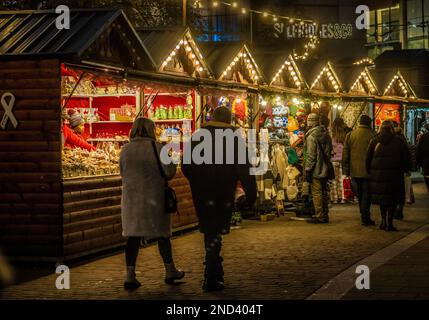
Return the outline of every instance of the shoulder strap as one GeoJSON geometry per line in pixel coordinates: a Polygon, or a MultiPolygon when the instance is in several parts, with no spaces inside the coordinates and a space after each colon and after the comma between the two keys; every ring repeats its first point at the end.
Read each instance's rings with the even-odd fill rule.
{"type": "Polygon", "coordinates": [[[330,160],[326,154],[322,146],[319,141],[319,140],[316,139],[316,141],[321,151],[323,159],[324,159],[325,163],[327,163],[327,165],[330,161],[330,160]]]}
{"type": "Polygon", "coordinates": [[[151,141],[152,146],[154,151],[158,166],[160,172],[162,177],[165,179],[166,179],[165,173],[162,167],[159,156],[155,141],[151,141]]]}

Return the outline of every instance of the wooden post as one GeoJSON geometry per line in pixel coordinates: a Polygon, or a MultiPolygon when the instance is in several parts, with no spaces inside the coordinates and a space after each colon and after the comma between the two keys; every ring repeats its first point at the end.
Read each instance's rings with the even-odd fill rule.
{"type": "Polygon", "coordinates": [[[182,25],[185,26],[187,25],[187,0],[182,0],[182,25]]]}

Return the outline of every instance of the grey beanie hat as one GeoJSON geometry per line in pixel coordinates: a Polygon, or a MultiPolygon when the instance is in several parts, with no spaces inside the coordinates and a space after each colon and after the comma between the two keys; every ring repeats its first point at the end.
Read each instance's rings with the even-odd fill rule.
{"type": "Polygon", "coordinates": [[[72,110],[68,113],[70,114],[69,121],[71,127],[74,128],[80,125],[85,122],[84,121],[83,116],[78,112],[76,110],[72,110]]]}
{"type": "Polygon", "coordinates": [[[312,127],[316,126],[320,124],[320,118],[318,114],[314,113],[310,113],[307,118],[307,125],[308,127],[312,127]]]}

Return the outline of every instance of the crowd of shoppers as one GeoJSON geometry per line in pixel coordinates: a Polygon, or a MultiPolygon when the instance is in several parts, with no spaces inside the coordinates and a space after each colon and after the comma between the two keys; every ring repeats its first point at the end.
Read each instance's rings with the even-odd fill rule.
{"type": "MultiPolygon", "coordinates": [[[[372,128],[372,119],[365,114],[360,117],[358,127],[353,131],[347,127],[341,118],[335,119],[331,131],[328,117],[312,112],[307,119],[307,130],[304,141],[304,177],[310,185],[315,214],[309,222],[317,224],[329,223],[330,196],[336,202],[344,202],[343,178],[352,179],[359,206],[362,226],[375,226],[375,221],[371,219],[371,204],[379,205],[381,216],[380,230],[395,231],[393,220],[402,218],[406,195],[406,179],[410,176],[412,156],[405,137],[393,121],[384,121],[376,134],[372,128]]],[[[214,111],[213,120],[202,126],[215,142],[201,147],[202,139],[191,139],[190,152],[198,151],[208,162],[200,163],[191,157],[191,161],[182,163],[182,171],[189,181],[198,218],[200,231],[203,235],[205,251],[203,290],[215,291],[224,289],[224,272],[221,254],[223,236],[229,233],[236,189],[238,182],[244,191],[246,205],[251,207],[255,203],[257,196],[256,179],[251,173],[249,160],[239,162],[240,146],[245,145],[231,123],[231,111],[225,107],[219,107],[214,111]],[[233,161],[227,158],[229,152],[223,152],[223,161],[219,161],[217,155],[219,144],[225,151],[227,141],[233,141],[233,161]],[[224,137],[222,141],[215,140],[220,136],[224,137]]],[[[167,212],[165,204],[168,181],[175,175],[176,165],[172,163],[167,165],[160,158],[162,145],[155,140],[155,124],[147,118],[138,118],[130,131],[130,143],[123,147],[120,159],[120,170],[123,182],[122,203],[122,216],[123,236],[127,238],[125,253],[126,267],[125,289],[135,289],[141,285],[137,279],[135,270],[139,249],[143,240],[153,239],[157,241],[160,254],[165,265],[165,282],[171,284],[184,277],[185,273],[176,267],[173,259],[171,243],[171,217],[167,212]]],[[[420,137],[416,149],[416,164],[422,168],[429,191],[429,132],[420,137]]]]}

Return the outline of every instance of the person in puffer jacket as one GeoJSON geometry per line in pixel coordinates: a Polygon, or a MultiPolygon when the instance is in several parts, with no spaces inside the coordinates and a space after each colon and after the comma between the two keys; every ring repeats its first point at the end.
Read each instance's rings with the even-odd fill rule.
{"type": "Polygon", "coordinates": [[[315,211],[315,215],[312,220],[308,221],[311,223],[329,223],[329,199],[328,176],[328,165],[324,159],[325,157],[330,160],[332,152],[332,140],[326,127],[320,123],[320,118],[318,114],[312,113],[307,117],[307,126],[309,129],[305,136],[304,152],[305,156],[305,162],[304,167],[307,180],[311,185],[312,192],[315,211]]]}

